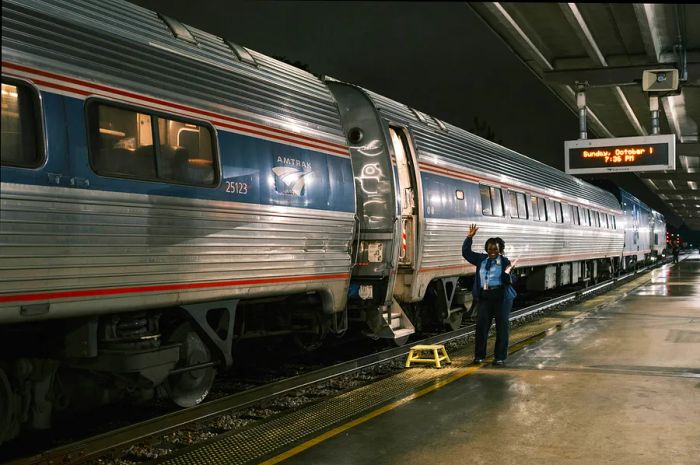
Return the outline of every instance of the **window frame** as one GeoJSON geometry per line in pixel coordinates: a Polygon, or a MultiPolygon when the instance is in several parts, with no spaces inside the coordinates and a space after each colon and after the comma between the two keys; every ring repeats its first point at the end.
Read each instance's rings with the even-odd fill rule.
{"type": "Polygon", "coordinates": [[[535,195],[531,195],[531,204],[533,212],[536,210],[537,212],[537,216],[533,213],[532,217],[534,221],[543,222],[547,222],[547,213],[546,200],[544,197],[540,197],[535,195]],[[536,203],[533,207],[532,203],[533,198],[536,203]]]}
{"type": "Polygon", "coordinates": [[[87,137],[88,159],[90,168],[94,174],[106,178],[123,179],[147,182],[157,182],[172,185],[211,189],[216,189],[220,187],[222,178],[219,146],[218,145],[218,135],[213,124],[207,121],[184,117],[162,111],[100,97],[91,97],[85,100],[84,106],[85,124],[87,137]],[[93,117],[92,108],[96,109],[101,104],[112,108],[150,115],[151,119],[151,134],[153,142],[154,160],[157,172],[161,150],[160,136],[158,124],[158,119],[170,120],[185,124],[191,124],[206,128],[209,132],[211,145],[214,180],[211,184],[196,184],[176,181],[157,177],[153,178],[122,175],[100,172],[96,168],[94,162],[94,151],[99,141],[95,140],[96,134],[92,132],[93,117]]]}
{"type": "Polygon", "coordinates": [[[515,219],[522,219],[526,220],[529,219],[529,214],[526,195],[523,192],[515,191],[509,189],[508,192],[509,217],[515,219]],[[521,197],[522,199],[524,210],[524,217],[521,211],[519,202],[518,201],[521,197]],[[515,201],[515,212],[512,212],[512,202],[513,198],[515,201]],[[515,213],[515,217],[513,214],[515,213]]]}
{"type": "Polygon", "coordinates": [[[35,132],[34,136],[35,142],[36,159],[35,163],[29,164],[9,163],[0,161],[0,165],[4,167],[36,170],[41,168],[48,162],[47,149],[46,130],[44,126],[44,120],[43,102],[41,93],[35,84],[31,81],[19,78],[2,75],[0,78],[0,82],[17,87],[24,87],[31,95],[33,113],[32,118],[35,132]]]}
{"type": "Polygon", "coordinates": [[[503,188],[487,184],[479,183],[479,189],[480,193],[482,216],[488,216],[505,218],[506,216],[505,207],[503,197],[503,188]],[[501,214],[497,216],[494,212],[494,205],[493,190],[497,190],[499,192],[500,202],[500,210],[501,214]],[[484,195],[482,189],[486,188],[488,191],[490,203],[489,208],[490,213],[485,213],[484,205],[484,195]]]}
{"type": "Polygon", "coordinates": [[[572,224],[579,225],[580,227],[580,219],[579,208],[581,208],[577,205],[571,205],[572,213],[572,224]]]}

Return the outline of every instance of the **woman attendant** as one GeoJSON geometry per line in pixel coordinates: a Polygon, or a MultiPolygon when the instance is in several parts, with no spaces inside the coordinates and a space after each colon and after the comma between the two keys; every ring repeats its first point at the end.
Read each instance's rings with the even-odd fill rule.
{"type": "Polygon", "coordinates": [[[472,241],[474,236],[479,229],[476,224],[471,224],[462,248],[462,256],[470,263],[476,266],[477,270],[472,291],[474,298],[478,300],[475,351],[474,363],[482,363],[486,357],[487,337],[494,317],[496,324],[495,366],[504,366],[507,356],[509,332],[509,314],[516,294],[512,286],[512,278],[510,273],[515,264],[502,254],[506,245],[500,237],[490,238],[485,243],[485,254],[472,251],[472,241]]]}

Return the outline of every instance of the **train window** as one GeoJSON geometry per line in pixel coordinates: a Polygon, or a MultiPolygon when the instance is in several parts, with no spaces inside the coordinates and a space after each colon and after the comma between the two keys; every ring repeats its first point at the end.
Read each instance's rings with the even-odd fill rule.
{"type": "Polygon", "coordinates": [[[490,187],[493,216],[504,216],[504,209],[503,205],[502,192],[500,188],[490,187]]]}
{"type": "Polygon", "coordinates": [[[524,193],[517,193],[517,198],[519,218],[526,219],[530,216],[528,214],[526,198],[524,193]]]}
{"type": "Polygon", "coordinates": [[[480,185],[480,191],[482,206],[482,211],[483,215],[491,216],[493,215],[491,205],[490,188],[487,186],[480,185]]]}
{"type": "Polygon", "coordinates": [[[613,229],[617,229],[616,226],[616,220],[615,216],[612,216],[612,227],[613,229]]]}
{"type": "Polygon", "coordinates": [[[38,94],[29,86],[17,81],[7,79],[3,77],[1,87],[2,104],[1,117],[1,137],[0,164],[6,165],[33,168],[40,165],[43,161],[42,150],[42,139],[38,94]]]}
{"type": "Polygon", "coordinates": [[[151,112],[93,102],[88,103],[88,123],[90,127],[91,149],[91,163],[96,172],[100,175],[160,181],[203,186],[212,186],[215,181],[215,166],[211,131],[206,127],[192,123],[163,117],[151,112]]]}
{"type": "Polygon", "coordinates": [[[562,206],[563,218],[563,222],[566,223],[570,223],[572,222],[571,217],[571,206],[567,204],[563,204],[562,206]]]}
{"type": "Polygon", "coordinates": [[[563,222],[563,218],[562,207],[561,203],[557,201],[553,201],[555,216],[555,220],[558,224],[563,222]]]}
{"type": "Polygon", "coordinates": [[[535,221],[546,221],[546,214],[545,203],[544,199],[540,198],[541,197],[531,196],[532,212],[532,216],[535,221]]]}
{"type": "Polygon", "coordinates": [[[545,199],[546,211],[546,220],[552,222],[556,222],[556,218],[554,208],[554,201],[550,199],[545,199]]]}
{"type": "Polygon", "coordinates": [[[482,204],[482,213],[487,216],[504,216],[504,210],[503,205],[502,192],[500,188],[480,185],[480,193],[482,204]]]}
{"type": "Polygon", "coordinates": [[[516,192],[509,191],[510,209],[510,216],[513,218],[517,218],[528,219],[527,203],[524,193],[516,192]]]}
{"type": "Polygon", "coordinates": [[[207,127],[164,118],[157,118],[160,150],[158,158],[158,168],[159,178],[181,183],[199,185],[212,185],[215,179],[214,164],[212,146],[212,135],[207,127]]]}
{"type": "Polygon", "coordinates": [[[579,207],[577,206],[572,206],[572,220],[573,224],[580,225],[579,207]]]}
{"type": "Polygon", "coordinates": [[[509,199],[509,203],[510,217],[513,218],[518,218],[518,212],[517,197],[515,192],[509,191],[508,193],[509,199]]]}
{"type": "Polygon", "coordinates": [[[610,229],[609,219],[607,214],[602,214],[603,218],[603,227],[610,229]]]}
{"type": "Polygon", "coordinates": [[[464,191],[462,190],[456,190],[455,193],[457,199],[460,200],[464,200],[464,191]]]}
{"type": "Polygon", "coordinates": [[[581,208],[579,209],[580,219],[580,224],[584,226],[588,226],[589,225],[588,214],[588,210],[585,208],[581,208]]]}
{"type": "Polygon", "coordinates": [[[594,211],[592,212],[595,224],[595,226],[599,228],[601,227],[600,214],[598,211],[594,211]]]}
{"type": "Polygon", "coordinates": [[[131,110],[99,104],[92,106],[92,113],[90,119],[93,127],[92,154],[92,162],[97,173],[121,177],[131,177],[143,179],[156,179],[155,153],[153,139],[152,119],[150,115],[131,110]]]}

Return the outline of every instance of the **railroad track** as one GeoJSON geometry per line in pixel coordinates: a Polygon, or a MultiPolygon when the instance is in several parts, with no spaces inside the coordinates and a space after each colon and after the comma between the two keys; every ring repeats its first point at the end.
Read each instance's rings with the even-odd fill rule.
{"type": "MultiPolygon", "coordinates": [[[[468,337],[474,333],[474,325],[469,325],[456,330],[428,337],[404,346],[390,349],[324,368],[250,389],[192,407],[171,413],[30,456],[10,462],[10,465],[25,465],[34,464],[47,465],[83,463],[106,456],[116,457],[132,445],[143,442],[151,442],[164,435],[197,423],[208,421],[229,413],[267,402],[306,387],[313,386],[344,375],[351,375],[374,366],[404,359],[413,344],[444,344],[468,337]]],[[[605,290],[617,284],[621,284],[647,271],[651,267],[645,267],[623,276],[616,278],[511,312],[510,321],[515,322],[525,320],[548,310],[605,290]]],[[[513,341],[511,345],[522,345],[525,341],[513,341]]],[[[530,337],[543,337],[539,333],[530,337]]]]}

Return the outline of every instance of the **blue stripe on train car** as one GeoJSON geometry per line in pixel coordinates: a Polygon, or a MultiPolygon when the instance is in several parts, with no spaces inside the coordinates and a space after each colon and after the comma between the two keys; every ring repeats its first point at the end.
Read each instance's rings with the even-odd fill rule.
{"type": "Polygon", "coordinates": [[[479,185],[473,182],[463,181],[430,173],[422,172],[421,177],[424,199],[425,218],[456,219],[463,219],[480,214],[480,198],[479,185]],[[464,199],[457,199],[457,190],[463,191],[464,199]]]}
{"type": "Polygon", "coordinates": [[[347,212],[355,212],[354,184],[350,158],[335,156],[312,150],[220,130],[217,131],[222,170],[222,179],[218,186],[212,188],[172,184],[163,182],[109,177],[96,174],[89,165],[84,105],[83,100],[42,92],[44,124],[48,142],[48,162],[37,170],[3,166],[1,181],[35,185],[57,185],[69,188],[71,177],[86,180],[90,190],[96,190],[202,199],[347,212]],[[56,183],[56,174],[61,176],[56,183]]]}

